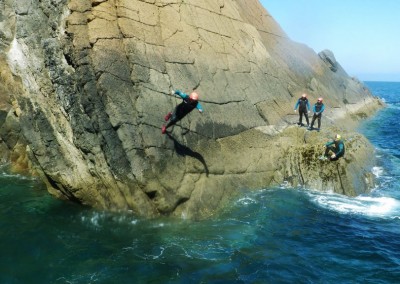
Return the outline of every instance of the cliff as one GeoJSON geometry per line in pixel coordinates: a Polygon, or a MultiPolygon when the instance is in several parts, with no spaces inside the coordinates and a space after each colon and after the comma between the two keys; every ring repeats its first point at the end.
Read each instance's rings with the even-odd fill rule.
{"type": "Polygon", "coordinates": [[[373,161],[365,159],[366,152],[374,150],[363,137],[350,131],[352,125],[379,107],[379,103],[358,80],[350,78],[328,50],[317,54],[307,46],[291,41],[284,32],[257,0],[142,0],[46,0],[18,1],[9,0],[0,2],[0,59],[2,63],[0,105],[2,160],[11,160],[15,167],[29,170],[39,174],[52,194],[98,208],[114,210],[131,210],[137,214],[150,217],[162,214],[195,218],[208,216],[227,202],[242,188],[260,188],[284,182],[353,195],[368,190],[371,184],[365,180],[373,161]],[[292,111],[296,100],[305,91],[311,102],[322,96],[327,107],[323,121],[323,131],[310,133],[293,125],[297,118],[292,111]],[[205,111],[203,115],[193,112],[173,127],[168,135],[162,135],[160,129],[165,114],[173,109],[180,100],[169,95],[172,89],[187,92],[197,89],[205,111]],[[321,149],[316,149],[336,132],[340,131],[353,142],[348,145],[348,157],[335,164],[323,164],[310,158],[319,156],[321,149]]]}

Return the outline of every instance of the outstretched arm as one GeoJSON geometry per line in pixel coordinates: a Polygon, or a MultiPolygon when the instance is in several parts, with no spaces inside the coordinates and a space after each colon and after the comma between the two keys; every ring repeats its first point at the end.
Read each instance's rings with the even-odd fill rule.
{"type": "Polygon", "coordinates": [[[330,141],[326,143],[325,146],[326,147],[328,147],[334,144],[334,141],[330,141]]]}
{"type": "Polygon", "coordinates": [[[337,152],[334,154],[337,156],[343,154],[344,150],[344,145],[343,144],[339,144],[338,148],[339,148],[337,152]]]}
{"type": "Polygon", "coordinates": [[[299,99],[295,105],[294,110],[296,110],[297,109],[299,104],[299,99]]]}
{"type": "Polygon", "coordinates": [[[177,90],[173,93],[177,95],[178,95],[183,99],[187,98],[188,96],[188,95],[184,93],[179,90],[177,90]]]}
{"type": "Polygon", "coordinates": [[[204,111],[200,103],[198,102],[196,107],[201,114],[203,111],[204,111]]]}

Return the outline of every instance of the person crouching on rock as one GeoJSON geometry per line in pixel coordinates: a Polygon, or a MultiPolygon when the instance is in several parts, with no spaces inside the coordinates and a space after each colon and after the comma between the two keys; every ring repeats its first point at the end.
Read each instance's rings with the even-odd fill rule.
{"type": "Polygon", "coordinates": [[[312,130],[313,128],[313,126],[316,119],[318,119],[318,126],[317,131],[319,131],[321,126],[321,122],[322,112],[324,111],[325,107],[323,103],[323,98],[318,98],[317,102],[314,104],[313,109],[314,114],[311,122],[311,126],[307,129],[312,130]]]}
{"type": "Polygon", "coordinates": [[[342,140],[340,135],[338,134],[336,134],[334,140],[329,142],[325,144],[325,152],[324,157],[325,157],[331,161],[335,161],[344,156],[345,152],[345,146],[343,141],[342,140]],[[329,157],[329,152],[333,152],[332,153],[329,157]]]}
{"type": "Polygon", "coordinates": [[[203,109],[201,105],[198,100],[199,95],[198,94],[198,93],[194,91],[188,95],[178,90],[174,91],[171,91],[172,95],[178,95],[184,100],[178,105],[177,105],[173,112],[169,112],[165,117],[165,121],[169,121],[167,125],[163,125],[162,128],[162,134],[165,134],[167,128],[175,124],[184,117],[188,114],[194,109],[197,108],[200,113],[202,113],[203,109]]]}
{"type": "Polygon", "coordinates": [[[298,125],[303,126],[302,119],[303,113],[306,119],[307,125],[308,127],[309,125],[309,121],[308,114],[310,111],[310,105],[306,94],[303,94],[302,97],[299,98],[294,108],[295,113],[298,107],[299,109],[299,120],[298,125]]]}

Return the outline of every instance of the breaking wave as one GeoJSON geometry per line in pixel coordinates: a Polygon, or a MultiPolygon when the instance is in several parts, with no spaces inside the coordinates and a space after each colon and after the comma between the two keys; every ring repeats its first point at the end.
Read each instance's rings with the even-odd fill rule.
{"type": "Polygon", "coordinates": [[[337,212],[343,214],[353,214],[364,215],[369,217],[390,218],[399,218],[400,214],[400,201],[392,197],[379,197],[367,196],[349,197],[331,193],[319,193],[309,192],[308,194],[312,202],[321,208],[337,212]]]}

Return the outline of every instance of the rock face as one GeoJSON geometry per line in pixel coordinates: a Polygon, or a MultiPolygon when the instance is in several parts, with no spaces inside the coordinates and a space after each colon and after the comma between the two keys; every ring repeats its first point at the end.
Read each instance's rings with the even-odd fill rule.
{"type": "Polygon", "coordinates": [[[349,157],[336,164],[326,164],[323,177],[315,171],[321,166],[319,161],[314,162],[311,158],[318,155],[315,147],[331,136],[335,126],[341,129],[376,109],[379,103],[361,83],[346,74],[328,50],[318,55],[307,46],[291,41],[257,0],[58,0],[0,1],[0,59],[4,62],[1,81],[13,82],[14,90],[1,88],[0,98],[7,104],[0,105],[1,144],[15,155],[14,163],[27,164],[41,176],[52,194],[98,208],[117,210],[131,210],[138,214],[149,217],[163,214],[197,218],[207,216],[222,206],[241,188],[259,188],[288,181],[293,185],[301,185],[353,195],[368,189],[369,184],[361,176],[367,176],[371,164],[360,149],[359,145],[372,149],[360,135],[349,133],[355,148],[349,147],[349,157]],[[323,121],[326,132],[311,134],[291,125],[298,119],[293,114],[293,105],[303,92],[308,93],[311,102],[322,96],[327,107],[323,121]],[[176,88],[186,92],[197,89],[205,111],[203,115],[193,112],[173,127],[168,135],[160,135],[164,115],[181,102],[168,94],[176,88]]]}

